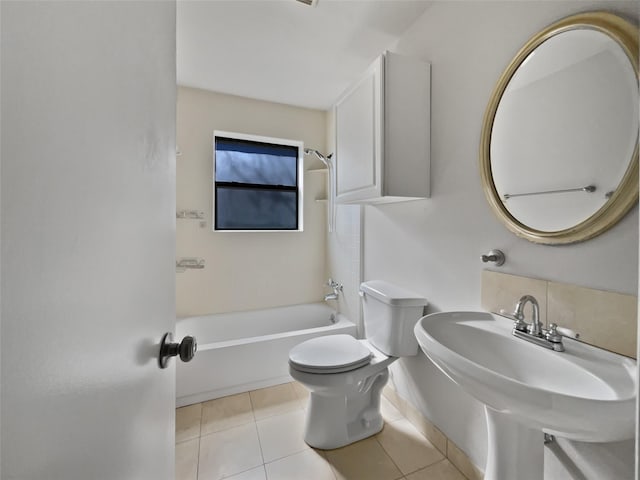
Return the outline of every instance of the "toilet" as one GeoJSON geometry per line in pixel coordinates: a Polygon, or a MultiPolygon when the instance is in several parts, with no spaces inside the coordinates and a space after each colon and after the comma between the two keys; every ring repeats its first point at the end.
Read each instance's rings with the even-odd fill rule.
{"type": "Polygon", "coordinates": [[[384,427],[380,409],[380,394],[389,377],[388,366],[400,357],[417,355],[419,348],[413,330],[427,303],[426,298],[380,279],[361,283],[360,292],[362,297],[365,334],[365,340],[358,340],[349,335],[333,335],[314,338],[295,346],[289,353],[289,374],[311,392],[307,412],[304,441],[310,446],[321,449],[332,449],[344,446],[378,433],[384,427]]]}

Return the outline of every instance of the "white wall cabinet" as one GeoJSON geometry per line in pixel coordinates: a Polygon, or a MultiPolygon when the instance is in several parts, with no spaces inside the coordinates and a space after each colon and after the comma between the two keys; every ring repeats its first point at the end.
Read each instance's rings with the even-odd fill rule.
{"type": "Polygon", "coordinates": [[[366,71],[359,80],[344,93],[334,106],[336,143],[336,197],[338,203],[385,203],[430,197],[430,63],[385,51],[366,71]]]}

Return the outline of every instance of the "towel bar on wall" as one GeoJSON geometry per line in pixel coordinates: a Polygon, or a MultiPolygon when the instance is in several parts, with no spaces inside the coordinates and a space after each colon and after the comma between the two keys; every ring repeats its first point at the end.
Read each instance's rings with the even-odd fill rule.
{"type": "Polygon", "coordinates": [[[581,192],[592,193],[596,191],[596,185],[589,185],[587,186],[578,188],[555,190],[548,191],[530,192],[525,193],[511,194],[505,193],[503,196],[504,200],[515,197],[528,196],[548,194],[566,193],[573,192],[581,192]]]}

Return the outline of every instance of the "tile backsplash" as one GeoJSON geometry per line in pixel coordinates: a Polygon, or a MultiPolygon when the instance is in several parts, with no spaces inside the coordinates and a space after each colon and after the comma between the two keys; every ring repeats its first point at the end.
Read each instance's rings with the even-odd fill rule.
{"type": "Polygon", "coordinates": [[[488,311],[499,312],[502,308],[509,313],[513,312],[514,307],[520,297],[525,294],[532,294],[539,301],[541,321],[545,323],[554,323],[573,330],[580,334],[581,341],[636,359],[637,323],[637,296],[622,294],[566,284],[484,270],[482,274],[481,287],[481,306],[488,311]]]}

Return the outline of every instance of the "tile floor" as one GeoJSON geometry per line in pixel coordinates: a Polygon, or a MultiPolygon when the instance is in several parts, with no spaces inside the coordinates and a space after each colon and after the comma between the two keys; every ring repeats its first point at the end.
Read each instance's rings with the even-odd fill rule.
{"type": "Polygon", "coordinates": [[[308,396],[306,389],[295,382],[230,396],[176,409],[176,480],[439,480],[466,480],[464,476],[383,397],[382,412],[386,422],[383,430],[377,435],[339,449],[324,451],[312,449],[303,442],[304,419],[308,396]]]}

